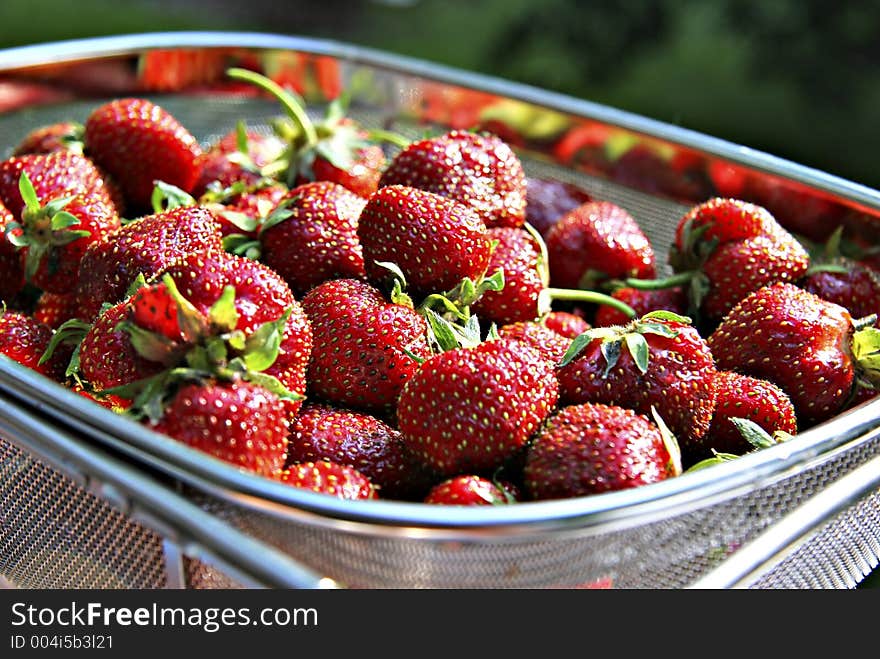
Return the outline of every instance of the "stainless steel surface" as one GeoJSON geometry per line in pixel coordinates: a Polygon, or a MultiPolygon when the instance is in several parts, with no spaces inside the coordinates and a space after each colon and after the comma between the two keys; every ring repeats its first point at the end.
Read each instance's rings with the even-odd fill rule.
{"type": "MultiPolygon", "coordinates": [[[[97,495],[104,504],[114,499],[114,490],[88,484],[116,484],[114,470],[157,477],[151,486],[122,498],[159,520],[176,519],[170,530],[149,528],[149,551],[120,544],[114,558],[119,565],[138,561],[167,572],[161,539],[185,533],[179,572],[190,587],[226,587],[237,582],[233,571],[257,569],[230,546],[233,537],[244,537],[303,567],[315,579],[299,581],[299,586],[317,586],[322,575],[352,587],[571,587],[609,583],[618,587],[686,587],[764,534],[798,506],[878,454],[879,400],[874,400],[779,445],[714,468],[634,490],[582,498],[486,508],[452,508],[393,501],[344,501],[294,489],[235,469],[118,416],[5,359],[0,359],[1,418],[16,417],[20,422],[0,425],[1,471],[25,459],[40,465],[27,473],[27,487],[5,490],[8,503],[29,511],[25,516],[1,519],[0,572],[13,580],[46,578],[38,561],[16,572],[6,567],[26,551],[48,551],[59,537],[38,537],[34,529],[51,516],[34,496],[44,482],[69,477],[57,463],[44,467],[39,453],[65,456],[73,445],[88,466],[78,463],[64,496],[74,501],[97,495]],[[169,491],[225,530],[214,534],[170,514],[169,491]],[[21,419],[30,415],[59,430],[41,435],[36,425],[24,429],[21,419]],[[222,567],[201,560],[198,549],[228,558],[222,567]],[[11,550],[8,539],[17,532],[28,536],[11,550]]],[[[830,203],[834,219],[841,217],[875,242],[880,224],[880,192],[737,145],[588,102],[472,74],[332,42],[265,34],[173,33],[97,39],[0,51],[0,81],[38,83],[59,94],[51,100],[21,105],[0,113],[0,151],[11,146],[27,129],[53,120],[80,119],[101,99],[132,92],[155,97],[206,143],[233,127],[240,117],[259,129],[279,112],[274,103],[227,90],[220,79],[198,79],[198,88],[152,89],[137,78],[138,64],[147,53],[174,48],[255,56],[262,62],[296,53],[306,59],[329,58],[339,67],[339,84],[355,88],[352,110],[365,123],[418,134],[428,122],[442,125],[465,92],[478,91],[480,103],[511,102],[572,131],[589,121],[631,141],[663,149],[684,149],[704,167],[722,162],[744,167],[750,174],[798,184],[794,191],[830,203]]],[[[620,179],[588,159],[561,162],[553,144],[541,136],[518,147],[528,173],[576,182],[595,195],[626,207],[642,225],[660,255],[669,247],[676,221],[690,204],[713,191],[702,185],[659,190],[620,179]]],[[[265,582],[283,583],[283,562],[263,564],[265,582]]],[[[321,111],[324,90],[307,80],[305,91],[315,112],[321,111]]],[[[155,587],[169,580],[164,572],[149,583],[155,587]]],[[[97,550],[88,550],[85,560],[102,561],[97,550]]],[[[829,565],[839,559],[830,550],[821,558],[829,565]]],[[[93,516],[90,507],[75,516],[93,516]]]]}

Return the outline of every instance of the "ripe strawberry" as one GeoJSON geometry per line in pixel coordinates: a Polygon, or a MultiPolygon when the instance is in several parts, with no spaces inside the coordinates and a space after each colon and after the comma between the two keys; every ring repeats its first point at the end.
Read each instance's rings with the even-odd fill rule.
{"type": "MultiPolygon", "coordinates": [[[[636,315],[641,316],[655,310],[666,310],[684,316],[688,311],[688,303],[685,291],[682,287],[676,287],[653,290],[642,290],[630,287],[623,286],[614,290],[611,294],[614,298],[623,301],[635,311],[636,315]]],[[[594,318],[594,323],[597,327],[626,324],[630,319],[626,314],[609,305],[601,305],[596,311],[594,318]]]]}
{"type": "Polygon", "coordinates": [[[366,273],[370,281],[381,287],[389,277],[389,271],[378,263],[387,262],[395,263],[404,273],[411,294],[421,296],[449,291],[466,278],[476,280],[485,273],[489,262],[490,241],[486,226],[473,208],[434,193],[399,185],[391,185],[381,188],[368,200],[359,218],[357,234],[362,247],[366,273]]]}
{"type": "Polygon", "coordinates": [[[665,311],[657,311],[643,315],[622,326],[598,327],[591,329],[574,340],[557,373],[560,387],[560,399],[564,404],[601,403],[629,408],[647,415],[653,407],[677,437],[683,452],[699,451],[703,444],[716,405],[716,394],[714,386],[715,362],[707,343],[688,319],[665,311]]]}
{"type": "Polygon", "coordinates": [[[575,184],[559,180],[540,177],[526,177],[526,208],[525,221],[533,227],[545,238],[550,230],[566,213],[583,204],[594,199],[589,193],[575,184]]]}
{"type": "Polygon", "coordinates": [[[18,156],[29,154],[45,154],[57,151],[65,151],[70,150],[82,154],[82,132],[84,127],[77,122],[69,121],[58,122],[39,126],[29,131],[19,141],[13,149],[12,156],[18,156]]]}
{"type": "Polygon", "coordinates": [[[158,283],[143,286],[137,289],[128,301],[132,322],[141,328],[161,335],[171,340],[180,340],[184,338],[184,333],[180,325],[178,314],[178,304],[165,282],[159,281],[158,283]]]}
{"type": "Polygon", "coordinates": [[[846,406],[859,388],[877,389],[880,382],[880,369],[875,362],[880,343],[880,330],[854,322],[850,314],[844,307],[825,300],[790,283],[779,282],[759,288],[739,302],[706,339],[720,369],[735,371],[773,382],[787,394],[793,403],[800,428],[804,429],[831,418],[846,406]]]}
{"type": "Polygon", "coordinates": [[[93,110],[86,120],[83,137],[85,153],[112,176],[120,186],[129,206],[137,210],[151,209],[151,197],[157,181],[162,181],[191,193],[199,177],[199,161],[202,151],[198,141],[178,120],[162,107],[144,98],[118,98],[103,104],[93,110]]]}
{"type": "Polygon", "coordinates": [[[551,365],[556,365],[561,361],[571,343],[570,339],[551,329],[540,321],[521,321],[504,325],[497,329],[499,337],[523,341],[540,351],[546,358],[551,365]]]}
{"type": "Polygon", "coordinates": [[[92,319],[104,303],[114,304],[124,298],[129,288],[139,274],[148,279],[184,254],[222,249],[219,226],[215,215],[204,207],[192,206],[175,208],[139,218],[124,225],[87,249],[80,263],[76,292],[83,318],[92,319]]]}
{"type": "Polygon", "coordinates": [[[285,466],[288,426],[285,408],[280,399],[262,386],[246,381],[210,382],[185,384],[178,390],[164,411],[160,420],[151,427],[158,432],[163,433],[191,447],[241,468],[265,476],[276,476],[285,466]]]}
{"type": "Polygon", "coordinates": [[[24,269],[17,248],[9,239],[10,233],[15,230],[9,226],[14,223],[14,217],[0,199],[0,301],[10,304],[25,286],[24,269]]]}
{"type": "Polygon", "coordinates": [[[490,256],[486,271],[492,274],[500,269],[503,273],[504,285],[500,291],[485,291],[472,306],[472,311],[482,319],[499,324],[504,324],[534,320],[543,314],[539,306],[539,295],[548,286],[547,265],[542,254],[542,248],[526,230],[512,227],[495,227],[487,230],[488,238],[496,244],[490,256]]]}
{"type": "Polygon", "coordinates": [[[591,325],[584,317],[575,313],[565,311],[555,310],[550,312],[543,317],[542,322],[547,328],[551,329],[569,339],[573,339],[584,332],[590,329],[591,325]]]}
{"type": "Polygon", "coordinates": [[[101,197],[82,194],[69,197],[39,196],[27,175],[23,172],[20,184],[21,192],[25,205],[19,222],[9,225],[12,232],[10,239],[17,248],[23,263],[25,279],[42,290],[60,294],[71,293],[76,285],[80,262],[83,255],[90,245],[103,239],[122,225],[114,207],[101,197]]]}
{"type": "Polygon", "coordinates": [[[486,478],[476,475],[467,474],[455,476],[445,480],[433,486],[424,499],[424,503],[428,504],[449,505],[496,505],[512,503],[513,499],[501,486],[486,478]]]}
{"type": "MultiPolygon", "coordinates": [[[[713,450],[720,453],[742,454],[753,449],[752,445],[742,434],[731,420],[735,418],[745,418],[757,424],[771,436],[778,431],[793,435],[797,432],[797,421],[793,404],[783,390],[771,382],[732,371],[718,370],[715,376],[717,395],[716,407],[705,444],[713,450]]],[[[698,456],[689,456],[688,461],[697,460],[698,456]]],[[[700,457],[709,457],[707,453],[700,457]]]]}
{"type": "Polygon", "coordinates": [[[362,279],[366,277],[362,250],[358,237],[358,219],[367,201],[341,185],[326,180],[303,184],[292,189],[282,198],[276,209],[259,228],[260,260],[276,270],[287,282],[297,295],[303,295],[310,289],[326,280],[344,278],[362,279]]]}
{"type": "Polygon", "coordinates": [[[376,489],[367,477],[351,466],[338,464],[331,461],[322,460],[320,461],[296,463],[288,466],[275,476],[277,480],[291,486],[310,490],[317,493],[330,495],[347,500],[371,500],[379,498],[376,489]]]}
{"type": "Polygon", "coordinates": [[[550,267],[550,281],[553,286],[570,289],[593,289],[608,279],[620,279],[629,277],[652,278],[656,271],[654,250],[649,240],[630,213],[618,205],[605,201],[592,201],[581,205],[565,214],[546,235],[546,242],[550,267]]]}
{"type": "Polygon", "coordinates": [[[373,415],[317,403],[306,403],[291,421],[289,440],[288,464],[326,460],[353,467],[369,478],[384,498],[416,500],[424,496],[431,483],[429,474],[409,455],[398,430],[373,415]]]}
{"type": "Polygon", "coordinates": [[[67,321],[78,318],[80,311],[76,298],[72,293],[60,294],[43,291],[35,301],[32,314],[34,318],[54,329],[58,328],[67,321]]]}
{"type": "Polygon", "coordinates": [[[418,359],[427,359],[431,354],[427,337],[427,324],[424,318],[409,305],[386,298],[377,288],[359,280],[341,279],[326,282],[315,287],[302,298],[302,306],[310,321],[314,336],[314,346],[308,372],[309,389],[317,398],[343,406],[383,414],[393,412],[402,387],[419,367],[418,359]]]}
{"type": "Polygon", "coordinates": [[[475,347],[451,349],[431,357],[407,380],[399,399],[397,413],[398,425],[408,449],[441,477],[473,472],[478,473],[496,469],[520,452],[553,409],[558,399],[558,386],[552,367],[537,350],[522,342],[509,339],[496,339],[479,344],[475,347]]]}
{"type": "Polygon", "coordinates": [[[526,202],[526,182],[522,163],[508,144],[495,135],[453,130],[442,135],[412,142],[393,157],[381,177],[379,187],[399,185],[415,188],[437,194],[470,206],[475,209],[487,226],[520,226],[525,222],[526,202]]]}
{"type": "Polygon", "coordinates": [[[528,448],[524,470],[525,487],[532,499],[541,500],[576,497],[643,486],[677,476],[681,473],[681,465],[677,455],[674,438],[664,437],[664,431],[646,416],[624,407],[594,403],[584,403],[564,407],[552,415],[545,426],[538,433],[528,448]]]}
{"type": "Polygon", "coordinates": [[[202,197],[212,186],[223,190],[239,182],[247,187],[255,186],[264,179],[263,169],[279,157],[284,147],[283,143],[275,136],[248,129],[241,123],[237,128],[225,134],[199,157],[199,176],[191,191],[194,197],[202,197]]]}
{"type": "Polygon", "coordinates": [[[43,323],[24,313],[3,308],[0,312],[0,353],[23,365],[59,382],[63,379],[66,365],[65,356],[69,359],[70,353],[53,355],[50,359],[43,361],[43,356],[47,349],[52,337],[52,329],[43,323]]]}

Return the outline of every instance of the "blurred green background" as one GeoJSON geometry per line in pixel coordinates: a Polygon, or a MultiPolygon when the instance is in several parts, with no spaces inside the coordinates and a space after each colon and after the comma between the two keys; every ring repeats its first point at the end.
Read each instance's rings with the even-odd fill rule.
{"type": "Polygon", "coordinates": [[[373,47],[518,81],[643,114],[784,157],[876,188],[880,187],[880,172],[874,160],[880,141],[876,110],[880,103],[880,54],[877,47],[880,30],[880,3],[874,1],[776,0],[761,2],[742,0],[477,0],[470,2],[431,0],[321,0],[317,2],[266,0],[76,0],[1,0],[0,5],[0,47],[100,35],[169,30],[227,30],[273,32],[321,37],[373,47]]]}

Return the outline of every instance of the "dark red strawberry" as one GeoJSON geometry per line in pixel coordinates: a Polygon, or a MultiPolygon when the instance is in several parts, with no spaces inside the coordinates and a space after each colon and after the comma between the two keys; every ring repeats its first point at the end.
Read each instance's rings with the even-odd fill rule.
{"type": "Polygon", "coordinates": [[[87,249],[80,263],[76,294],[82,309],[81,317],[91,319],[99,312],[103,303],[113,304],[123,299],[139,274],[148,279],[185,254],[222,249],[220,229],[215,215],[205,207],[192,206],[175,208],[139,218],[124,225],[87,249]]]}
{"type": "Polygon", "coordinates": [[[326,282],[315,287],[302,298],[302,306],[311,323],[314,336],[314,345],[308,376],[310,391],[320,399],[344,406],[382,414],[393,412],[402,387],[419,367],[419,360],[427,359],[431,354],[427,336],[428,327],[425,318],[407,304],[389,299],[376,288],[360,280],[341,279],[326,282]]]}
{"type": "Polygon", "coordinates": [[[291,421],[289,441],[288,464],[326,460],[353,467],[368,477],[381,493],[382,498],[417,500],[424,496],[432,482],[430,475],[409,455],[398,430],[373,415],[317,403],[309,403],[304,405],[291,421]]]}
{"type": "Polygon", "coordinates": [[[276,479],[291,486],[348,500],[371,500],[379,498],[376,489],[367,477],[351,466],[337,464],[331,461],[321,461],[297,463],[287,467],[276,475],[276,479]]]}
{"type": "MultiPolygon", "coordinates": [[[[716,407],[705,444],[714,451],[721,453],[742,454],[755,448],[742,433],[731,419],[746,419],[757,424],[771,437],[778,431],[793,436],[797,431],[797,421],[793,404],[783,390],[771,382],[732,371],[718,370],[715,376],[717,395],[716,407]]],[[[707,453],[702,456],[687,456],[686,463],[690,463],[701,457],[709,457],[707,453]]]]}
{"type": "Polygon", "coordinates": [[[262,386],[249,381],[188,383],[178,390],[153,428],[193,448],[248,471],[275,478],[284,467],[286,457],[288,426],[285,408],[280,399],[262,386]]]}
{"type": "Polygon", "coordinates": [[[631,409],[597,403],[585,403],[564,407],[553,414],[529,445],[524,470],[525,484],[532,499],[541,500],[577,497],[643,486],[677,476],[681,473],[681,465],[676,453],[675,440],[664,433],[655,422],[631,409]]]}
{"type": "Polygon", "coordinates": [[[880,382],[880,368],[875,361],[880,345],[880,329],[854,322],[846,308],[823,299],[790,283],[778,282],[755,290],[734,307],[707,339],[719,368],[735,371],[773,382],[787,394],[793,403],[800,428],[804,429],[833,417],[847,405],[859,388],[877,389],[880,382]]]}
{"type": "Polygon", "coordinates": [[[468,474],[455,476],[435,485],[424,498],[424,503],[442,505],[498,505],[511,503],[513,499],[502,487],[490,480],[481,476],[468,474]]]}
{"type": "Polygon", "coordinates": [[[524,229],[509,227],[488,228],[487,235],[494,245],[486,270],[488,274],[503,271],[504,284],[500,291],[485,291],[472,306],[472,311],[483,320],[500,324],[531,321],[543,315],[544,310],[539,307],[539,295],[548,286],[549,278],[545,254],[534,236],[524,229]]]}
{"type": "Polygon", "coordinates": [[[20,233],[20,229],[9,226],[14,223],[14,217],[0,199],[0,301],[10,304],[25,286],[24,270],[17,247],[9,240],[16,233],[20,233]]]}
{"type": "MultiPolygon", "coordinates": [[[[676,287],[653,290],[642,290],[630,287],[623,286],[614,290],[611,295],[616,299],[623,301],[633,309],[638,317],[656,310],[666,310],[681,315],[686,315],[688,311],[688,302],[685,290],[681,287],[676,287]]],[[[597,327],[626,324],[631,318],[620,310],[608,305],[601,305],[596,311],[594,318],[594,323],[597,327]]]]}
{"type": "Polygon", "coordinates": [[[357,234],[362,247],[366,273],[371,282],[383,288],[390,277],[389,271],[380,264],[384,262],[393,263],[402,270],[412,295],[421,296],[449,291],[466,278],[477,280],[483,276],[488,266],[490,253],[490,240],[485,224],[473,208],[437,194],[406,186],[390,185],[381,188],[369,199],[360,216],[357,234]]]}
{"type": "Polygon", "coordinates": [[[315,286],[329,279],[352,278],[365,279],[364,259],[358,236],[358,219],[367,201],[341,185],[327,181],[318,181],[297,186],[288,192],[260,227],[257,234],[260,245],[260,260],[276,270],[288,283],[297,295],[302,295],[315,286]]]}
{"type": "Polygon", "coordinates": [[[55,330],[67,321],[78,318],[80,311],[76,298],[73,294],[58,294],[43,291],[35,301],[32,316],[55,330]]]}
{"type": "Polygon", "coordinates": [[[13,148],[12,155],[17,156],[40,153],[45,154],[57,151],[73,151],[82,154],[82,132],[84,127],[76,121],[61,121],[39,126],[26,133],[13,148]]]}
{"type": "Polygon", "coordinates": [[[550,229],[568,212],[585,203],[593,200],[592,196],[585,190],[575,184],[555,179],[540,177],[526,177],[526,211],[525,220],[545,238],[550,229]]]}
{"type": "Polygon", "coordinates": [[[117,98],[94,109],[86,120],[83,138],[85,153],[112,176],[120,186],[129,205],[134,209],[146,210],[151,208],[151,196],[158,180],[192,193],[199,176],[199,161],[202,151],[198,141],[178,120],[162,107],[145,98],[117,98]]]}
{"type": "Polygon", "coordinates": [[[629,408],[647,416],[653,407],[677,437],[683,451],[698,451],[705,441],[716,402],[714,383],[715,363],[707,343],[688,319],[665,311],[655,311],[637,318],[622,326],[598,327],[591,329],[574,340],[557,373],[560,387],[560,399],[564,404],[601,403],[629,408]]]}
{"type": "Polygon", "coordinates": [[[549,364],[556,365],[561,361],[571,343],[571,339],[560,334],[539,321],[522,321],[503,325],[497,329],[499,337],[520,340],[539,350],[547,359],[549,364]]]}
{"type": "Polygon", "coordinates": [[[517,455],[555,407],[558,397],[558,387],[553,368],[540,352],[523,342],[509,339],[497,339],[484,342],[472,348],[457,348],[445,351],[429,359],[407,380],[399,399],[397,412],[398,426],[409,449],[428,467],[443,476],[492,471],[517,455]]]}
{"type": "Polygon", "coordinates": [[[63,379],[66,366],[65,357],[69,359],[70,351],[63,355],[59,352],[43,362],[43,356],[49,346],[53,333],[50,327],[26,314],[8,309],[0,309],[0,353],[19,363],[59,382],[63,379]]]}
{"type": "Polygon", "coordinates": [[[474,208],[487,226],[520,226],[525,222],[526,202],[526,182],[522,163],[508,144],[495,135],[453,130],[442,135],[412,142],[394,156],[381,176],[380,187],[396,185],[408,186],[444,196],[474,208]]]}
{"type": "Polygon", "coordinates": [[[556,223],[546,236],[546,242],[550,266],[550,282],[555,287],[570,289],[594,289],[607,280],[631,277],[650,278],[656,274],[655,252],[649,240],[630,213],[618,205],[605,201],[590,201],[570,211],[556,223]]]}
{"type": "Polygon", "coordinates": [[[548,328],[553,330],[567,338],[572,339],[586,331],[591,327],[590,323],[582,316],[572,312],[555,310],[550,312],[542,319],[542,323],[548,328]]]}

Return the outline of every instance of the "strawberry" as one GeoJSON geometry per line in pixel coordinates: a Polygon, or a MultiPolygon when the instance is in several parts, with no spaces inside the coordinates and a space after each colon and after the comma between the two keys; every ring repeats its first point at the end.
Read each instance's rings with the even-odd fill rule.
{"type": "Polygon", "coordinates": [[[880,368],[875,361],[880,345],[880,330],[866,325],[873,317],[855,322],[846,308],[823,299],[788,282],[778,282],[758,289],[740,301],[706,339],[720,369],[735,371],[773,382],[787,394],[794,406],[800,428],[804,429],[830,418],[846,407],[861,387],[876,390],[880,384],[880,368]]]}
{"type": "Polygon", "coordinates": [[[591,201],[581,205],[565,214],[546,235],[546,243],[550,267],[550,281],[553,286],[570,289],[593,289],[607,280],[631,277],[650,278],[656,274],[656,257],[651,243],[630,213],[618,205],[605,201],[591,201]]]}
{"type": "Polygon", "coordinates": [[[84,128],[79,122],[67,121],[60,121],[53,123],[39,126],[26,133],[13,148],[12,155],[17,156],[28,154],[45,154],[57,151],[64,151],[71,150],[82,154],[82,132],[84,128]]]}
{"type": "Polygon", "coordinates": [[[376,417],[368,414],[318,403],[306,403],[290,422],[288,464],[326,460],[353,467],[369,478],[384,498],[414,500],[424,496],[431,482],[429,475],[408,453],[398,430],[376,417]]]}
{"type": "Polygon", "coordinates": [[[409,449],[428,467],[443,477],[494,470],[519,453],[557,404],[558,387],[553,368],[537,350],[520,341],[500,338],[469,347],[453,348],[429,358],[407,381],[399,398],[397,412],[398,426],[409,449]]]}
{"type": "Polygon", "coordinates": [[[248,471],[265,476],[273,477],[283,470],[286,457],[288,425],[285,408],[278,397],[260,385],[243,381],[221,382],[210,381],[203,383],[192,383],[181,386],[163,412],[161,419],[152,426],[155,431],[165,434],[191,447],[248,471]]]}
{"type": "Polygon", "coordinates": [[[17,247],[9,240],[11,233],[16,230],[10,227],[14,222],[14,217],[0,199],[0,301],[10,304],[25,287],[24,270],[17,247]]]}
{"type": "Polygon", "coordinates": [[[212,187],[224,189],[240,182],[248,187],[257,186],[264,178],[263,169],[272,163],[281,155],[284,145],[277,137],[252,130],[248,130],[243,123],[239,123],[236,129],[225,134],[199,157],[199,177],[192,190],[192,196],[201,197],[212,187]]]}
{"type": "Polygon", "coordinates": [[[80,263],[76,294],[82,310],[81,318],[92,319],[104,303],[114,304],[124,298],[130,286],[139,274],[148,279],[180,257],[188,253],[222,249],[219,225],[215,215],[205,208],[194,206],[175,208],[139,218],[122,226],[88,248],[84,254],[80,263]]]}
{"type": "Polygon", "coordinates": [[[511,503],[513,499],[502,487],[490,480],[481,476],[468,474],[464,474],[449,478],[435,485],[425,497],[423,502],[427,504],[448,505],[495,505],[511,503]]]}
{"type": "Polygon", "coordinates": [[[441,135],[412,142],[393,157],[381,177],[380,187],[399,185],[415,188],[443,196],[474,208],[488,227],[499,226],[519,227],[524,223],[526,207],[526,182],[522,163],[510,146],[496,135],[454,130],[441,135]]]}
{"type": "Polygon", "coordinates": [[[59,353],[46,360],[42,359],[52,338],[52,328],[24,313],[4,308],[0,312],[0,353],[21,364],[59,382],[63,379],[66,364],[63,356],[59,353]]]}
{"type": "Polygon", "coordinates": [[[288,192],[258,230],[258,238],[260,245],[260,260],[276,270],[287,282],[297,295],[303,295],[310,289],[326,280],[344,278],[365,279],[363,253],[358,237],[358,219],[367,201],[341,185],[326,180],[299,185],[288,192]]]}
{"type": "Polygon", "coordinates": [[[450,290],[466,278],[477,280],[486,272],[490,254],[490,241],[486,226],[476,211],[470,207],[443,196],[411,187],[396,185],[390,185],[381,188],[370,197],[359,217],[357,233],[362,247],[366,273],[371,282],[381,288],[389,277],[389,271],[380,264],[387,261],[395,264],[402,270],[412,295],[423,296],[450,290]]]}
{"type": "Polygon", "coordinates": [[[546,358],[550,364],[555,365],[561,361],[571,343],[570,338],[563,336],[540,321],[520,321],[513,323],[505,324],[498,328],[497,332],[499,337],[523,341],[540,351],[546,358]]]}
{"type": "Polygon", "coordinates": [[[137,211],[151,208],[151,197],[157,181],[162,181],[191,193],[199,177],[199,161],[202,151],[198,142],[188,129],[166,110],[147,99],[126,97],[114,99],[95,108],[86,119],[83,137],[85,153],[120,185],[128,205],[137,211]]]}
{"type": "Polygon", "coordinates": [[[309,490],[321,494],[325,494],[347,500],[372,500],[378,498],[377,490],[366,476],[351,466],[338,464],[327,460],[296,463],[288,466],[275,476],[277,480],[290,486],[309,490]]]}
{"type": "MultiPolygon", "coordinates": [[[[721,453],[741,454],[753,449],[753,445],[742,434],[731,419],[747,419],[757,424],[770,436],[779,431],[793,436],[797,431],[797,421],[793,404],[783,390],[771,382],[732,371],[718,370],[715,375],[717,394],[716,407],[705,443],[714,451],[721,453]]],[[[691,462],[698,457],[690,457],[691,462]]]]}
{"type": "Polygon", "coordinates": [[[568,498],[639,487],[677,476],[681,473],[681,465],[676,452],[674,440],[646,416],[628,408],[598,403],[583,403],[563,407],[549,418],[545,427],[538,432],[528,449],[524,470],[526,488],[531,498],[538,500],[568,498]]]}
{"type": "Polygon", "coordinates": [[[178,303],[168,286],[165,282],[160,282],[138,288],[128,301],[131,319],[133,323],[146,330],[163,336],[173,341],[184,339],[184,332],[181,327],[178,315],[178,303]]]}
{"type": "Polygon", "coordinates": [[[551,329],[565,337],[572,339],[586,331],[591,327],[590,323],[582,316],[572,312],[557,310],[552,310],[542,318],[542,322],[547,328],[551,329]]]}
{"type": "Polygon", "coordinates": [[[526,177],[526,208],[525,221],[539,232],[545,238],[550,230],[566,213],[583,204],[593,200],[592,196],[585,190],[575,184],[555,179],[540,177],[526,177]]]}
{"type": "Polygon", "coordinates": [[[69,320],[78,318],[80,310],[76,298],[72,293],[60,294],[43,291],[35,301],[32,315],[36,319],[55,329],[56,329],[69,320]]]}
{"type": "MultiPolygon", "coordinates": [[[[610,294],[616,299],[623,301],[635,311],[636,315],[640,316],[656,310],[667,310],[682,316],[688,313],[688,302],[685,290],[681,287],[664,288],[655,290],[642,290],[621,285],[610,294]]],[[[596,311],[594,318],[594,324],[599,327],[626,324],[630,319],[628,315],[609,305],[601,305],[596,311]]]]}
{"type": "Polygon", "coordinates": [[[9,225],[11,242],[17,247],[24,266],[25,280],[43,290],[60,294],[71,293],[76,285],[80,261],[87,248],[121,226],[121,222],[114,206],[100,197],[83,194],[67,197],[38,196],[27,174],[22,172],[20,191],[25,204],[20,221],[9,225]]]}
{"type": "Polygon", "coordinates": [[[419,368],[419,360],[426,359],[432,354],[427,341],[427,321],[407,303],[386,298],[381,291],[361,280],[341,279],[326,282],[315,287],[302,298],[302,306],[311,324],[314,336],[314,347],[308,373],[309,388],[317,398],[343,406],[383,414],[394,412],[402,386],[419,368]]]}
{"type": "Polygon", "coordinates": [[[716,402],[716,394],[714,386],[715,362],[706,341],[687,318],[664,311],[655,311],[636,318],[622,326],[596,327],[581,335],[573,341],[557,372],[560,388],[560,399],[565,405],[592,402],[625,407],[647,415],[653,406],[677,437],[683,452],[699,451],[709,427],[716,402]]]}

